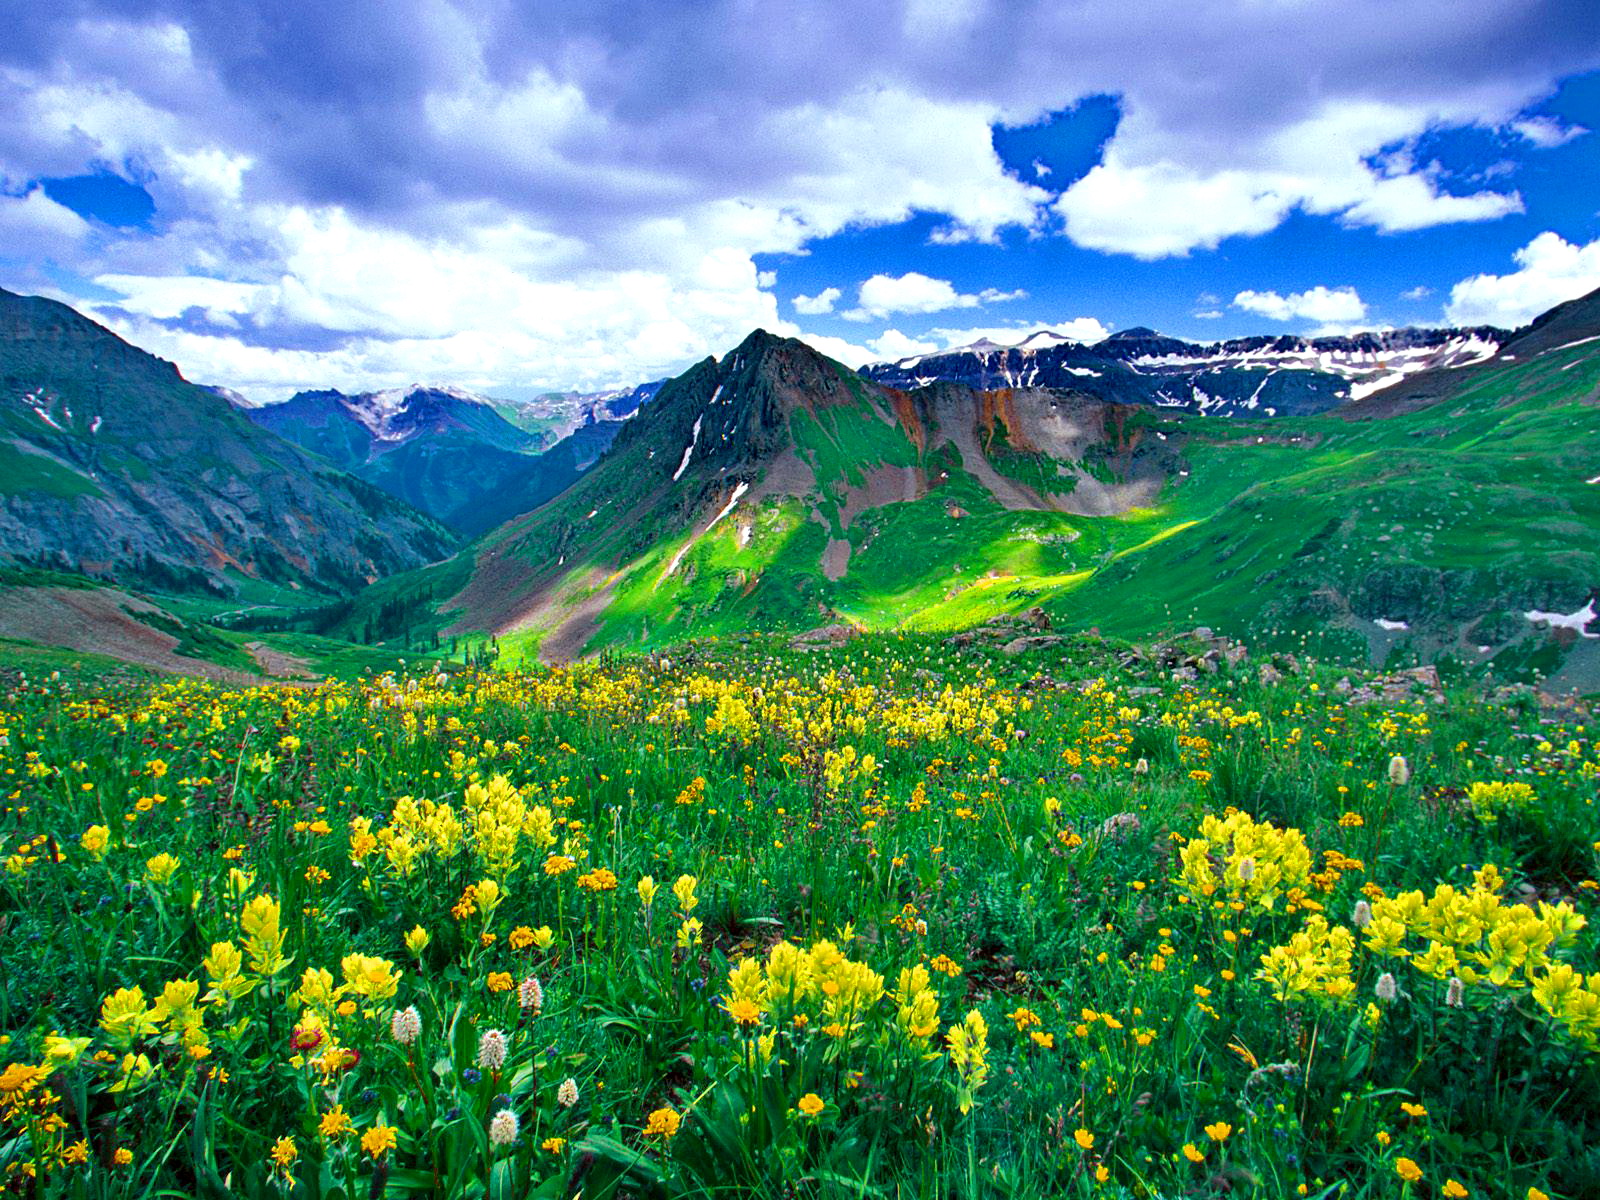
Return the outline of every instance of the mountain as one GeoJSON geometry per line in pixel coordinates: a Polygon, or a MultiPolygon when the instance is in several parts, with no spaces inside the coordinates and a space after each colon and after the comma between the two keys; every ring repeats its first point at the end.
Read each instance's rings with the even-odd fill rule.
{"type": "Polygon", "coordinates": [[[616,423],[631,417],[658,392],[665,381],[659,380],[634,387],[595,392],[559,392],[545,393],[528,400],[500,399],[489,401],[506,420],[541,439],[541,448],[546,448],[588,426],[613,428],[616,423]]]}
{"type": "Polygon", "coordinates": [[[1039,389],[981,393],[947,384],[909,393],[879,386],[797,342],[757,331],[721,361],[709,358],[663,386],[653,401],[624,427],[606,458],[555,501],[493,533],[445,576],[466,585],[445,607],[460,609],[457,629],[559,630],[554,646],[593,633],[603,619],[613,640],[758,625],[805,626],[840,610],[871,608],[886,593],[905,614],[942,599],[951,583],[979,574],[984,553],[1014,554],[1061,574],[1088,566],[1092,554],[1063,518],[1124,513],[1153,501],[1183,465],[1166,441],[1136,428],[1141,410],[1039,389]]]}
{"type": "Polygon", "coordinates": [[[547,439],[507,421],[496,403],[455,388],[417,386],[351,396],[334,390],[302,392],[285,402],[248,410],[249,418],[471,537],[541,504],[566,488],[608,448],[621,424],[621,419],[595,420],[593,406],[587,419],[546,449],[547,439]]]}
{"type": "Polygon", "coordinates": [[[214,391],[185,382],[174,365],[137,349],[63,304],[0,290],[0,560],[63,568],[146,585],[232,592],[251,579],[343,595],[385,575],[439,559],[455,548],[456,538],[431,519],[263,429],[214,391]]]}
{"type": "Polygon", "coordinates": [[[970,346],[862,368],[865,376],[892,387],[915,388],[939,381],[961,383],[974,388],[1045,387],[1069,389],[1098,399],[1213,415],[1269,417],[1318,413],[1395,384],[1417,371],[1458,368],[1492,358],[1511,334],[1492,327],[1367,332],[1346,337],[1259,336],[1206,344],[1188,343],[1139,326],[1089,344],[1045,330],[1035,333],[1014,348],[984,340],[970,346]]]}
{"type": "MultiPolygon", "coordinates": [[[[753,628],[802,629],[837,620],[872,627],[959,628],[1040,605],[1058,626],[1143,637],[1201,624],[1267,646],[1394,661],[1445,660],[1526,676],[1537,670],[1600,689],[1600,625],[1584,618],[1600,582],[1600,296],[1497,343],[1508,349],[1473,365],[1420,371],[1454,384],[1421,406],[1368,407],[1384,390],[1328,413],[1235,418],[1098,399],[1076,388],[975,387],[942,381],[906,391],[850,371],[801,344],[758,332],[721,360],[707,359],[672,381],[619,435],[610,454],[560,498],[490,534],[448,565],[383,582],[363,602],[413,613],[425,594],[447,597],[423,623],[452,634],[494,633],[504,651],[559,659],[609,646],[647,646],[753,628]]],[[[1129,331],[1134,361],[1166,353],[1147,331],[1129,331]]]]}

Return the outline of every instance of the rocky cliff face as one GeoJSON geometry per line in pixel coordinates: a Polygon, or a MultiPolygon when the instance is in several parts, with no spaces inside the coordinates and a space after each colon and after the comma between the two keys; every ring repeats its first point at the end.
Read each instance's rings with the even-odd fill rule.
{"type": "Polygon", "coordinates": [[[138,350],[62,304],[0,291],[0,557],[150,585],[230,591],[244,578],[258,578],[341,594],[380,576],[434,561],[452,550],[455,537],[421,513],[256,426],[222,396],[186,382],[173,365],[138,350]]]}

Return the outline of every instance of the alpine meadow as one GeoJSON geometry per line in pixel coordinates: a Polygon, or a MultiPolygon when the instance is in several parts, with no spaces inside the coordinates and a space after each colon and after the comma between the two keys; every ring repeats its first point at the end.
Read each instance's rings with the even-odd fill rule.
{"type": "Polygon", "coordinates": [[[0,60],[0,1195],[29,1200],[1034,1200],[1589,1200],[1600,1195],[1600,53],[1587,0],[1061,4],[1016,0],[511,6],[483,0],[83,3],[8,13],[0,60]]]}

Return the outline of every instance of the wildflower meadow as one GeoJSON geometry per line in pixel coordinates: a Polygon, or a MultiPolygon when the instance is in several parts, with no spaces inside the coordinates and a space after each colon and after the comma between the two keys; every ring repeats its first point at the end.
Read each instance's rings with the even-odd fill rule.
{"type": "Polygon", "coordinates": [[[0,717],[0,1191],[27,1197],[818,1197],[1592,1197],[1600,1195],[1600,961],[1595,932],[1600,747],[1582,712],[1543,712],[1532,695],[1350,687],[1342,669],[1245,661],[1181,681],[1091,636],[1018,658],[932,636],[870,635],[819,649],[762,637],[693,643],[664,656],[485,674],[423,661],[378,677],[250,689],[87,671],[12,673],[0,717]]]}

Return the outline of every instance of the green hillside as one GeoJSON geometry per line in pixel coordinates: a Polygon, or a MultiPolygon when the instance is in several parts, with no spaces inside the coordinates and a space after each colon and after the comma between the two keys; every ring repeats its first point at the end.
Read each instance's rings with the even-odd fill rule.
{"type": "Polygon", "coordinates": [[[356,604],[343,632],[358,630],[374,603],[412,604],[417,628],[494,635],[508,658],[659,646],[690,636],[756,629],[799,630],[838,620],[874,629],[951,630],[1039,605],[1061,626],[1142,637],[1200,625],[1262,643],[1374,661],[1436,660],[1526,677],[1538,671],[1585,690],[1600,687],[1594,639],[1527,619],[1526,612],[1579,613],[1600,576],[1600,387],[1600,342],[1583,341],[1600,305],[1593,297],[1558,311],[1567,341],[1555,342],[1543,322],[1482,367],[1432,373],[1333,414],[1246,422],[1102,403],[1055,390],[981,392],[943,383],[908,393],[880,387],[798,344],[758,333],[720,362],[709,359],[667,384],[594,470],[547,506],[492,533],[447,567],[388,580],[356,604]]]}

